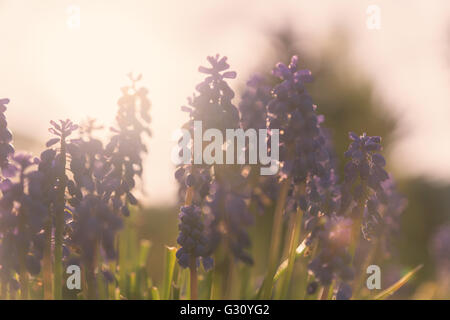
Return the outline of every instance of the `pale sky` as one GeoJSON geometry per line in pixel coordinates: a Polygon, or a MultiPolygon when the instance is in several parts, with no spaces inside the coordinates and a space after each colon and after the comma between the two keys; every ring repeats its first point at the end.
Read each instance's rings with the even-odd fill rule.
{"type": "Polygon", "coordinates": [[[307,41],[309,48],[313,50],[337,23],[345,24],[351,32],[351,53],[356,64],[375,79],[377,91],[393,108],[392,112],[400,116],[401,131],[409,132],[396,144],[392,155],[396,166],[402,169],[404,174],[425,174],[435,178],[450,181],[450,52],[450,1],[371,1],[355,0],[351,1],[215,0],[164,1],[96,0],[0,0],[0,97],[9,97],[11,101],[7,114],[10,127],[41,139],[46,139],[49,119],[70,118],[77,123],[87,116],[95,117],[108,126],[113,122],[121,86],[127,84],[125,75],[131,71],[144,74],[142,84],[149,88],[152,104],[152,130],[154,134],[149,144],[150,154],[146,161],[145,183],[148,194],[145,201],[156,204],[174,203],[176,187],[173,177],[173,165],[170,160],[170,153],[174,144],[171,140],[172,133],[186,120],[186,115],[179,110],[202,77],[197,71],[198,66],[205,63],[205,56],[218,53],[228,56],[232,69],[238,72],[238,79],[229,81],[232,87],[237,88],[246,81],[253,68],[260,65],[260,53],[269,50],[270,43],[265,36],[266,31],[290,21],[307,41]],[[381,8],[381,30],[369,30],[366,26],[366,9],[373,3],[381,8]],[[68,8],[80,8],[80,25],[74,24],[68,8]]]}

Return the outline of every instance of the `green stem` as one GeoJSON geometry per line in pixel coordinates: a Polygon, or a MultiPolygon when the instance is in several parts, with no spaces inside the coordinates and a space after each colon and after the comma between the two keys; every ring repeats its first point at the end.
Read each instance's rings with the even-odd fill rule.
{"type": "Polygon", "coordinates": [[[4,277],[1,277],[1,281],[0,283],[1,287],[0,292],[0,300],[6,300],[7,296],[7,284],[6,277],[2,276],[4,277]]]}
{"type": "Polygon", "coordinates": [[[355,277],[355,281],[353,289],[353,294],[354,296],[358,296],[363,286],[364,281],[366,278],[366,272],[367,268],[371,263],[376,256],[378,251],[379,245],[379,241],[375,240],[370,249],[370,250],[365,259],[361,269],[360,268],[355,277]]]}
{"type": "Polygon", "coordinates": [[[86,267],[86,275],[87,291],[87,296],[89,300],[93,300],[98,299],[98,285],[96,277],[95,270],[97,265],[98,251],[98,243],[97,243],[93,246],[95,246],[94,251],[94,255],[90,261],[86,261],[85,263],[86,267]]]}
{"type": "Polygon", "coordinates": [[[197,300],[198,298],[198,281],[197,270],[196,261],[195,259],[191,259],[190,266],[190,288],[191,300],[197,300]]]}
{"type": "MultiPolygon", "coordinates": [[[[315,277],[308,272],[306,273],[307,275],[305,279],[304,278],[305,281],[301,289],[301,300],[309,300],[309,296],[307,293],[307,289],[308,285],[313,278],[315,277]]],[[[316,255],[318,248],[318,243],[316,240],[310,249],[309,248],[309,252],[308,256],[311,261],[316,255]]],[[[307,268],[306,264],[305,267],[306,268],[307,268]]]]}
{"type": "Polygon", "coordinates": [[[52,220],[50,215],[45,223],[44,230],[44,238],[45,238],[44,242],[43,265],[43,276],[44,298],[45,300],[49,300],[53,298],[52,269],[51,245],[52,237],[51,233],[52,231],[52,220]]]}
{"type": "Polygon", "coordinates": [[[20,289],[21,293],[20,297],[23,301],[28,299],[28,285],[29,279],[28,272],[26,266],[26,259],[27,253],[23,250],[26,248],[22,248],[20,254],[20,270],[19,274],[20,280],[20,289]]]}
{"type": "Polygon", "coordinates": [[[62,259],[63,259],[62,254],[63,241],[64,227],[65,193],[67,182],[67,177],[65,173],[66,161],[66,145],[65,138],[64,135],[61,139],[60,164],[60,171],[58,175],[58,183],[57,200],[55,204],[55,237],[54,260],[54,296],[56,301],[62,299],[62,280],[63,276],[62,259]]]}
{"type": "MultiPolygon", "coordinates": [[[[195,258],[191,258],[189,269],[190,269],[190,299],[193,300],[197,300],[198,298],[198,282],[197,269],[196,260],[195,258]]],[[[186,191],[185,200],[185,205],[189,207],[192,203],[194,195],[194,188],[192,187],[188,187],[186,191]]]]}
{"type": "Polygon", "coordinates": [[[250,283],[251,271],[250,267],[248,265],[244,265],[242,268],[241,273],[241,282],[239,295],[239,299],[243,300],[248,298],[248,291],[250,287],[250,283]]]}
{"type": "Polygon", "coordinates": [[[63,222],[59,214],[55,218],[55,237],[54,260],[54,296],[55,300],[60,300],[62,297],[62,253],[63,231],[62,233],[63,226],[63,222]]]}
{"type": "MultiPolygon", "coordinates": [[[[359,242],[360,238],[361,230],[361,225],[363,220],[363,216],[365,204],[365,200],[359,200],[358,202],[358,206],[359,212],[358,212],[353,220],[354,223],[351,230],[351,239],[350,252],[352,259],[353,263],[354,259],[359,242]]],[[[365,194],[364,198],[367,199],[368,197],[367,192],[368,194],[368,189],[365,181],[363,179],[361,182],[361,186],[364,191],[363,193],[365,194]]]]}
{"type": "Polygon", "coordinates": [[[175,267],[176,259],[176,253],[177,249],[174,247],[170,247],[166,246],[165,250],[164,275],[163,279],[164,279],[163,283],[162,292],[162,299],[165,300],[169,300],[171,295],[171,292],[173,276],[175,267]]]}
{"type": "Polygon", "coordinates": [[[151,289],[151,294],[152,300],[161,300],[159,291],[157,287],[153,286],[151,289]]]}
{"type": "Polygon", "coordinates": [[[221,271],[220,273],[221,268],[217,258],[216,257],[219,255],[216,255],[215,259],[215,264],[214,268],[212,272],[212,282],[210,294],[210,299],[212,300],[216,300],[221,298],[222,286],[222,282],[221,271]]]}
{"type": "Polygon", "coordinates": [[[283,279],[281,293],[281,299],[287,299],[288,293],[296,257],[296,250],[298,242],[300,237],[301,226],[303,215],[301,208],[297,208],[294,220],[292,233],[291,236],[289,246],[288,264],[287,268],[286,273],[283,279]]]}
{"type": "Polygon", "coordinates": [[[283,213],[290,185],[290,178],[286,178],[281,184],[280,191],[275,210],[274,214],[273,227],[271,237],[271,243],[269,251],[268,271],[263,285],[262,298],[265,299],[270,299],[272,293],[273,281],[274,273],[275,275],[278,260],[278,256],[282,227],[282,221],[283,213]]]}
{"type": "Polygon", "coordinates": [[[221,243],[218,247],[214,256],[214,266],[212,278],[212,282],[210,299],[215,300],[221,300],[226,299],[230,289],[231,273],[231,269],[232,265],[230,259],[230,254],[227,249],[225,244],[221,243]]]}
{"type": "MultiPolygon", "coordinates": [[[[20,288],[21,294],[20,299],[24,300],[28,299],[28,286],[29,278],[26,266],[26,260],[27,256],[28,248],[24,243],[21,242],[19,250],[19,270],[20,288]]],[[[19,234],[24,234],[27,232],[26,227],[26,217],[24,213],[23,208],[20,208],[18,217],[19,223],[19,234]]],[[[23,191],[24,184],[24,175],[23,170],[20,174],[20,184],[23,191]]]]}
{"type": "Polygon", "coordinates": [[[350,253],[353,261],[355,256],[357,247],[359,243],[362,218],[360,217],[359,217],[353,220],[354,223],[351,230],[351,238],[350,253]]]}

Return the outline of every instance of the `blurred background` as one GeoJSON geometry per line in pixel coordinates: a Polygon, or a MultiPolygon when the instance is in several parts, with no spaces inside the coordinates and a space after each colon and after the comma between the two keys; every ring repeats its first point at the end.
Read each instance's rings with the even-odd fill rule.
{"type": "MultiPolygon", "coordinates": [[[[416,279],[398,293],[399,297],[428,298],[438,289],[437,282],[448,281],[450,258],[450,1],[326,1],[288,1],[226,0],[155,1],[0,0],[0,96],[11,99],[7,114],[17,150],[27,149],[39,154],[48,136],[47,129],[50,120],[69,118],[78,123],[89,117],[96,118],[107,127],[113,122],[121,87],[127,84],[126,73],[144,74],[142,84],[150,90],[153,138],[148,141],[150,153],[147,159],[141,197],[144,206],[128,223],[140,230],[133,236],[151,241],[153,258],[162,257],[164,245],[175,245],[177,226],[177,186],[173,177],[174,165],[170,160],[174,132],[188,119],[180,109],[203,76],[197,72],[198,65],[205,65],[205,56],[219,53],[228,57],[231,67],[239,76],[229,84],[237,92],[235,105],[248,79],[253,72],[268,73],[277,61],[287,62],[292,54],[299,55],[301,66],[312,71],[316,81],[308,87],[315,102],[326,117],[325,125],[331,128],[338,155],[342,155],[348,144],[348,131],[382,136],[389,167],[409,204],[402,218],[402,231],[396,244],[398,250],[387,268],[395,276],[382,278],[388,284],[394,282],[397,274],[423,263],[424,267],[416,279]]],[[[256,265],[265,258],[266,243],[254,243],[256,265]]],[[[148,271],[157,280],[161,275],[162,264],[158,263],[148,271]]]]}

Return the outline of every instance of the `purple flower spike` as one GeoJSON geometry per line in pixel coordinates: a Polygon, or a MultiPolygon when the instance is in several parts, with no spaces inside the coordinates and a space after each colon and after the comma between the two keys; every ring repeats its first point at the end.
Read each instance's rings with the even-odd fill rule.
{"type": "Polygon", "coordinates": [[[7,125],[6,117],[4,113],[5,113],[7,109],[6,104],[9,104],[9,99],[0,99],[0,166],[2,173],[4,177],[10,177],[14,176],[16,172],[16,168],[11,164],[9,160],[12,154],[14,154],[14,148],[11,144],[12,138],[12,133],[8,130],[7,125]]]}
{"type": "Polygon", "coordinates": [[[267,80],[262,75],[254,74],[247,83],[247,87],[243,94],[239,105],[239,109],[241,116],[241,125],[245,131],[250,128],[257,129],[266,129],[267,110],[266,107],[271,98],[271,88],[267,80]]]}
{"type": "MultiPolygon", "coordinates": [[[[206,252],[211,255],[221,242],[225,244],[233,255],[238,259],[246,263],[252,263],[251,257],[246,251],[250,244],[246,229],[251,222],[251,217],[247,211],[246,204],[243,199],[246,195],[242,187],[245,183],[244,178],[241,174],[242,166],[229,167],[218,165],[204,165],[194,166],[190,164],[183,164],[177,169],[175,176],[180,185],[180,199],[184,199],[188,187],[193,192],[192,205],[196,206],[201,209],[205,223],[207,241],[206,252]],[[225,206],[219,206],[223,202],[228,204],[225,206]]],[[[216,55],[207,58],[212,67],[200,67],[199,71],[208,75],[201,83],[196,86],[198,93],[188,100],[190,107],[182,108],[189,113],[190,119],[183,127],[192,131],[194,121],[202,121],[203,130],[211,128],[220,129],[225,135],[226,129],[235,129],[240,127],[239,110],[231,103],[235,93],[224,79],[236,78],[236,72],[228,70],[227,58],[216,55]]],[[[181,266],[186,266],[189,259],[185,247],[190,244],[185,242],[182,248],[178,253],[178,261],[181,266]]],[[[265,123],[265,105],[260,106],[263,115],[259,118],[259,122],[265,123]]],[[[207,269],[211,264],[210,259],[203,258],[203,264],[207,269]]]]}
{"type": "Polygon", "coordinates": [[[179,216],[180,220],[179,229],[180,232],[177,241],[180,246],[176,254],[177,259],[181,267],[186,268],[190,267],[191,260],[195,260],[197,265],[199,259],[202,259],[205,270],[209,270],[212,266],[213,263],[211,257],[209,256],[207,239],[205,234],[201,211],[199,207],[192,205],[190,206],[182,206],[179,216]]]}

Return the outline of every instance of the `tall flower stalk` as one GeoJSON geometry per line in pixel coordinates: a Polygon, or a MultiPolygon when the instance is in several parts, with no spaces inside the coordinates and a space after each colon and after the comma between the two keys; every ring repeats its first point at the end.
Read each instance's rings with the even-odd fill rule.
{"type": "Polygon", "coordinates": [[[5,113],[7,109],[6,105],[10,102],[9,99],[0,99],[0,166],[1,172],[3,177],[8,178],[14,176],[16,172],[15,165],[11,164],[10,159],[11,155],[15,152],[14,148],[11,143],[12,141],[12,134],[7,125],[8,125],[6,118],[5,113]]]}
{"type": "Polygon", "coordinates": [[[112,128],[113,135],[105,147],[101,141],[93,137],[94,131],[98,129],[93,121],[89,121],[82,129],[82,136],[67,148],[71,158],[70,168],[73,178],[68,181],[69,201],[73,215],[73,233],[71,239],[71,245],[80,250],[87,286],[87,295],[91,300],[99,297],[98,282],[98,273],[101,271],[107,281],[112,281],[109,270],[100,270],[102,261],[111,261],[117,258],[116,235],[123,225],[122,218],[130,215],[129,205],[137,205],[137,200],[132,192],[136,185],[137,178],[141,177],[143,170],[142,159],[147,150],[143,139],[145,134],[150,135],[150,131],[148,125],[151,121],[149,111],[151,104],[147,97],[148,90],[143,87],[138,87],[137,83],[141,77],[133,78],[130,74],[131,86],[122,87],[122,96],[118,102],[119,108],[116,118],[116,127],[112,128]]]}
{"type": "Polygon", "coordinates": [[[27,154],[16,154],[11,144],[12,140],[12,134],[7,128],[7,121],[4,115],[9,99],[0,99],[0,165],[4,179],[0,183],[2,194],[0,201],[0,264],[1,298],[6,299],[9,290],[10,297],[14,296],[16,290],[20,288],[21,299],[28,299],[28,291],[29,273],[36,275],[40,270],[40,259],[43,253],[38,249],[43,247],[39,242],[40,238],[37,234],[40,229],[42,218],[42,212],[29,192],[26,192],[27,177],[25,172],[27,168],[35,164],[36,160],[27,154]],[[18,272],[20,285],[17,283],[13,276],[14,272],[18,272]]]}
{"type": "MultiPolygon", "coordinates": [[[[320,124],[323,118],[317,115],[315,106],[305,87],[305,83],[312,81],[311,71],[298,69],[298,59],[295,55],[288,66],[279,62],[272,71],[273,75],[281,79],[281,83],[277,84],[272,90],[273,98],[267,105],[269,129],[280,129],[280,157],[281,169],[279,176],[281,181],[277,203],[275,208],[267,272],[262,291],[262,297],[266,299],[271,297],[273,285],[273,279],[279,259],[283,215],[285,211],[289,193],[296,196],[296,189],[301,190],[309,174],[322,174],[322,167],[321,162],[328,160],[328,155],[324,147],[325,142],[321,135],[320,124]]],[[[292,238],[296,238],[295,233],[299,227],[292,228],[292,238]]],[[[289,255],[293,257],[295,245],[292,245],[289,255]]],[[[298,212],[301,208],[297,205],[294,212],[298,212]]]]}
{"type": "MultiPolygon", "coordinates": [[[[247,85],[238,108],[233,104],[234,92],[226,82],[237,74],[229,69],[227,58],[216,55],[207,58],[210,66],[198,68],[206,77],[196,88],[196,92],[183,109],[190,116],[184,127],[198,142],[180,156],[184,159],[175,172],[179,185],[180,205],[176,255],[172,247],[166,258],[166,270],[161,297],[179,299],[184,295],[193,300],[206,297],[228,299],[238,290],[241,298],[248,298],[258,282],[252,276],[253,260],[249,227],[270,210],[273,214],[265,277],[256,297],[266,299],[288,298],[299,295],[321,299],[348,299],[361,296],[365,268],[374,258],[385,259],[391,251],[406,201],[396,190],[393,177],[386,172],[380,137],[350,133],[351,144],[345,155],[349,160],[344,169],[343,179],[339,178],[332,138],[305,87],[312,80],[311,73],[298,67],[298,58],[294,55],[288,65],[279,62],[272,71],[277,83],[260,76],[253,76],[247,85]],[[268,131],[266,156],[271,154],[276,131],[280,133],[279,171],[274,176],[261,176],[262,163],[243,164],[238,157],[238,142],[217,138],[208,145],[202,132],[197,132],[200,121],[203,130],[214,129],[225,137],[233,130],[263,129],[268,131]],[[234,162],[229,162],[228,152],[233,152],[234,162]]],[[[108,139],[95,138],[95,131],[102,128],[89,121],[80,128],[69,120],[51,121],[51,138],[39,158],[15,151],[5,115],[8,99],[0,99],[0,299],[37,297],[47,299],[77,298],[97,299],[106,297],[160,299],[158,287],[146,273],[149,242],[135,251],[128,228],[123,232],[129,239],[117,238],[132,207],[139,204],[135,192],[144,169],[143,159],[147,151],[145,137],[150,135],[150,103],[147,88],[137,86],[141,77],[130,76],[131,84],[122,88],[115,124],[108,139]],[[82,291],[65,291],[63,268],[73,264],[80,266],[82,274],[82,291]],[[130,257],[139,255],[138,262],[126,261],[130,257]]],[[[445,252],[448,233],[446,229],[439,233],[434,244],[437,253],[445,252]]],[[[240,145],[250,161],[251,138],[240,145]]],[[[263,238],[261,230],[254,230],[263,238]]]]}
{"type": "Polygon", "coordinates": [[[137,88],[136,83],[140,78],[131,77],[132,85],[123,89],[124,96],[118,101],[117,127],[112,129],[113,135],[106,147],[91,135],[94,128],[92,123],[85,127],[80,139],[70,139],[71,134],[79,128],[69,120],[51,121],[50,133],[54,135],[46,144],[47,149],[36,159],[27,154],[15,153],[11,143],[13,134],[8,130],[5,115],[7,99],[0,100],[0,167],[4,178],[0,182],[1,195],[0,202],[0,260],[1,296],[14,298],[19,289],[22,299],[28,298],[30,277],[40,273],[42,263],[43,295],[45,299],[63,299],[63,264],[73,262],[82,264],[87,287],[87,298],[98,299],[97,285],[98,281],[97,273],[101,270],[105,280],[112,281],[110,272],[99,267],[101,261],[116,258],[116,248],[115,235],[122,225],[121,217],[130,215],[129,205],[137,205],[137,200],[132,192],[136,185],[135,177],[141,177],[143,170],[142,155],[147,151],[143,138],[144,133],[150,135],[148,126],[150,105],[145,88],[137,88]]]}
{"type": "MultiPolygon", "coordinates": [[[[243,177],[239,175],[243,166],[236,165],[198,164],[191,154],[192,164],[180,166],[175,174],[183,190],[187,187],[192,193],[192,204],[200,207],[203,211],[204,228],[208,243],[205,249],[205,255],[207,256],[215,252],[219,247],[223,248],[217,256],[216,265],[224,266],[231,256],[246,263],[252,263],[251,258],[246,251],[250,244],[249,238],[245,229],[251,222],[251,217],[246,210],[247,206],[244,200],[245,196],[241,187],[245,185],[243,177]]],[[[226,56],[221,58],[218,55],[214,57],[208,57],[211,67],[200,67],[199,71],[208,75],[206,79],[196,87],[199,95],[189,99],[190,107],[182,108],[190,114],[190,120],[184,127],[191,132],[191,136],[195,135],[194,121],[202,121],[203,130],[213,128],[219,130],[224,134],[226,130],[239,128],[239,114],[237,108],[231,103],[235,94],[224,79],[235,78],[236,73],[232,71],[226,71],[229,67],[226,56]]],[[[224,273],[214,275],[213,291],[217,291],[218,287],[222,287],[221,283],[227,283],[224,279],[224,273]]],[[[222,147],[215,151],[216,156],[223,151],[222,147]]],[[[191,269],[197,267],[191,262],[191,269]]],[[[229,271],[231,266],[229,265],[224,268],[229,271]]],[[[204,145],[200,153],[203,154],[204,145]]],[[[181,247],[179,252],[184,252],[181,247]]],[[[209,262],[206,267],[210,267],[209,262]]]]}
{"type": "Polygon", "coordinates": [[[55,191],[55,196],[52,208],[52,213],[54,221],[54,262],[53,266],[54,280],[54,298],[57,300],[62,299],[63,260],[63,247],[65,224],[66,192],[68,178],[66,174],[67,154],[67,143],[66,139],[79,127],[67,119],[66,121],[60,120],[59,124],[51,120],[52,127],[48,130],[54,135],[58,137],[47,141],[47,146],[50,147],[54,144],[59,143],[59,152],[56,153],[55,160],[55,174],[56,178],[55,191]]]}
{"type": "Polygon", "coordinates": [[[360,136],[352,132],[348,136],[353,141],[344,155],[351,160],[346,164],[345,169],[344,183],[342,190],[342,206],[341,211],[351,217],[354,221],[352,229],[352,256],[354,256],[361,232],[361,228],[362,222],[367,227],[381,223],[382,219],[377,210],[377,203],[387,197],[381,183],[390,177],[384,169],[386,162],[383,156],[378,152],[382,150],[381,143],[381,137],[375,136],[367,136],[365,133],[360,136]]]}
{"type": "Polygon", "coordinates": [[[8,129],[5,115],[7,99],[1,99],[0,104],[0,165],[4,178],[0,183],[0,188],[2,195],[0,202],[0,265],[1,297],[5,299],[9,291],[10,298],[14,297],[16,290],[20,289],[20,299],[27,299],[29,292],[29,275],[36,276],[40,271],[40,261],[43,255],[43,238],[40,233],[47,214],[46,210],[41,204],[41,195],[39,186],[41,178],[36,171],[30,170],[40,161],[28,154],[15,152],[11,144],[12,136],[8,129]],[[16,271],[18,275],[19,283],[13,278],[16,271]]]}
{"type": "MultiPolygon", "coordinates": [[[[51,213],[55,197],[55,188],[57,177],[57,173],[55,169],[56,162],[55,159],[57,153],[55,149],[50,148],[41,153],[36,176],[41,178],[35,181],[36,189],[41,190],[41,202],[47,213],[45,217],[43,228],[44,245],[43,252],[43,279],[44,299],[53,299],[53,263],[52,258],[53,238],[53,217],[51,213]]],[[[52,143],[56,143],[60,140],[57,138],[52,139],[52,143]]]]}

